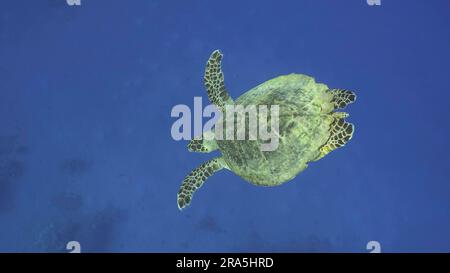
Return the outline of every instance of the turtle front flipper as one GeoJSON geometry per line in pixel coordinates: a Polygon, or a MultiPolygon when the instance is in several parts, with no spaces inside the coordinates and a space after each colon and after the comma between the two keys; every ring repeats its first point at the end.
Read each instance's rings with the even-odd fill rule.
{"type": "Polygon", "coordinates": [[[216,172],[226,167],[226,165],[222,158],[214,158],[202,164],[191,172],[188,176],[186,176],[181,185],[177,196],[178,208],[181,210],[185,208],[189,205],[196,190],[197,190],[202,186],[206,179],[216,172]]]}
{"type": "Polygon", "coordinates": [[[208,97],[212,103],[218,107],[223,111],[226,104],[232,104],[233,102],[227,91],[225,87],[224,80],[224,75],[221,69],[221,61],[223,56],[219,50],[215,50],[211,55],[208,60],[206,66],[204,77],[204,83],[207,90],[208,97]]]}
{"type": "Polygon", "coordinates": [[[214,137],[214,132],[210,131],[208,131],[203,134],[200,138],[196,138],[190,141],[189,142],[187,147],[190,152],[193,152],[208,153],[218,149],[217,143],[215,142],[214,137]]]}
{"type": "Polygon", "coordinates": [[[354,102],[356,99],[356,94],[353,92],[348,90],[340,89],[329,89],[331,90],[327,90],[332,93],[333,97],[331,101],[334,105],[334,109],[341,109],[345,107],[349,104],[354,102]]]}
{"type": "MultiPolygon", "coordinates": [[[[320,153],[318,157],[313,161],[317,161],[326,155],[330,152],[338,148],[343,146],[352,138],[354,131],[354,124],[346,122],[343,118],[335,118],[333,122],[330,127],[330,136],[328,140],[325,145],[324,145],[319,149],[320,153]]],[[[335,116],[340,117],[342,113],[335,113],[335,116]]]]}

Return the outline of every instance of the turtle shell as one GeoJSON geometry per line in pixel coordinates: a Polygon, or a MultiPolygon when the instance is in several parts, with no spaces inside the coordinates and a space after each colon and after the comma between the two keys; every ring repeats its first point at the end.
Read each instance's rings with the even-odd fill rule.
{"type": "MultiPolygon", "coordinates": [[[[290,180],[307,167],[307,163],[318,157],[319,153],[319,148],[325,144],[330,136],[330,125],[333,120],[332,113],[333,107],[331,94],[327,92],[328,88],[325,84],[316,83],[314,78],[299,74],[290,74],[269,80],[253,88],[242,95],[235,101],[235,105],[246,107],[253,104],[258,110],[261,106],[265,106],[270,110],[274,106],[278,106],[279,111],[278,118],[278,133],[275,128],[272,143],[275,149],[263,151],[261,144],[269,142],[261,139],[259,134],[256,140],[250,140],[248,132],[249,122],[246,120],[246,140],[216,140],[218,146],[229,169],[253,184],[264,186],[274,186],[290,180]]],[[[219,121],[216,126],[222,126],[226,132],[227,121],[223,121],[219,121]]],[[[257,118],[262,120],[266,117],[259,110],[257,118]]],[[[234,132],[239,127],[235,121],[234,132]]],[[[269,126],[272,117],[268,119],[269,126]]],[[[226,117],[226,112],[222,115],[226,117]]]]}

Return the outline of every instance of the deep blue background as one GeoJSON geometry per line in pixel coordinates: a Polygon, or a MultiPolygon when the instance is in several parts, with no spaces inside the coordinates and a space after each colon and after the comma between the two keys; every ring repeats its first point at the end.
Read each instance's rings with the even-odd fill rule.
{"type": "Polygon", "coordinates": [[[365,0],[327,1],[164,1],[82,0],[82,7],[70,7],[62,0],[2,0],[0,11],[0,251],[64,251],[67,241],[79,240],[83,251],[203,251],[341,251],[366,252],[366,242],[379,240],[383,251],[450,251],[450,157],[449,153],[450,113],[450,2],[446,0],[383,1],[380,7],[368,6],[365,0]],[[201,163],[217,155],[188,153],[185,141],[176,142],[171,138],[170,129],[175,119],[170,117],[171,108],[177,104],[193,105],[193,96],[202,96],[208,102],[201,78],[209,53],[218,47],[224,54],[224,71],[229,92],[235,98],[250,88],[275,76],[294,72],[308,74],[332,87],[354,90],[359,100],[348,108],[350,119],[357,127],[350,144],[315,163],[291,182],[275,188],[255,187],[227,170],[213,175],[196,195],[190,208],[180,213],[176,204],[176,194],[183,177],[201,163]]]}

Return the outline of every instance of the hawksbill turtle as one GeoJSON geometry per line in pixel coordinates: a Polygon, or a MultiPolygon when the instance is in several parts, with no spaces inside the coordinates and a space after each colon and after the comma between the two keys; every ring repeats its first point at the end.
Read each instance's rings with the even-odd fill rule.
{"type": "Polygon", "coordinates": [[[227,92],[224,82],[224,76],[221,68],[222,54],[219,50],[215,50],[210,56],[207,62],[204,77],[204,82],[209,100],[224,113],[227,105],[279,105],[279,144],[276,150],[270,151],[260,151],[261,140],[216,140],[205,137],[191,140],[188,145],[188,150],[192,152],[208,153],[219,149],[223,156],[214,158],[202,164],[185,177],[176,196],[179,210],[187,207],[191,202],[194,193],[202,186],[206,179],[216,172],[224,168],[233,172],[252,184],[260,186],[274,186],[279,185],[292,179],[306,168],[309,162],[317,161],[332,151],[345,145],[352,137],[354,130],[354,125],[345,121],[347,113],[336,111],[355,101],[357,96],[352,92],[344,89],[330,89],[324,84],[315,82],[314,78],[306,75],[298,74],[283,75],[267,81],[249,90],[234,101],[227,92]]]}

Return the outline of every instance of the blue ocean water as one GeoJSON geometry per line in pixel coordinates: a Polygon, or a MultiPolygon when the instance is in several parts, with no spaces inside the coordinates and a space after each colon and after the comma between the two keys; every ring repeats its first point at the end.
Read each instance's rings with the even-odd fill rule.
{"type": "Polygon", "coordinates": [[[450,62],[450,2],[446,0],[425,1],[415,0],[381,1],[381,6],[369,6],[365,0],[231,1],[81,0],[81,6],[68,6],[64,0],[1,1],[0,14],[0,252],[66,252],[67,241],[79,241],[83,252],[348,252],[367,252],[366,243],[373,240],[380,242],[382,252],[450,252],[450,122],[449,66],[450,62]],[[350,143],[315,163],[290,182],[274,188],[255,187],[229,171],[219,172],[209,179],[196,195],[190,207],[182,212],[177,209],[176,194],[184,176],[203,162],[218,155],[188,153],[185,141],[173,141],[170,132],[173,121],[169,111],[177,104],[193,105],[193,96],[202,96],[204,104],[208,102],[202,79],[206,59],[215,48],[224,52],[223,67],[228,91],[234,98],[256,85],[276,76],[295,72],[310,75],[332,87],[350,89],[357,93],[358,101],[346,109],[357,129],[350,143]]]}

